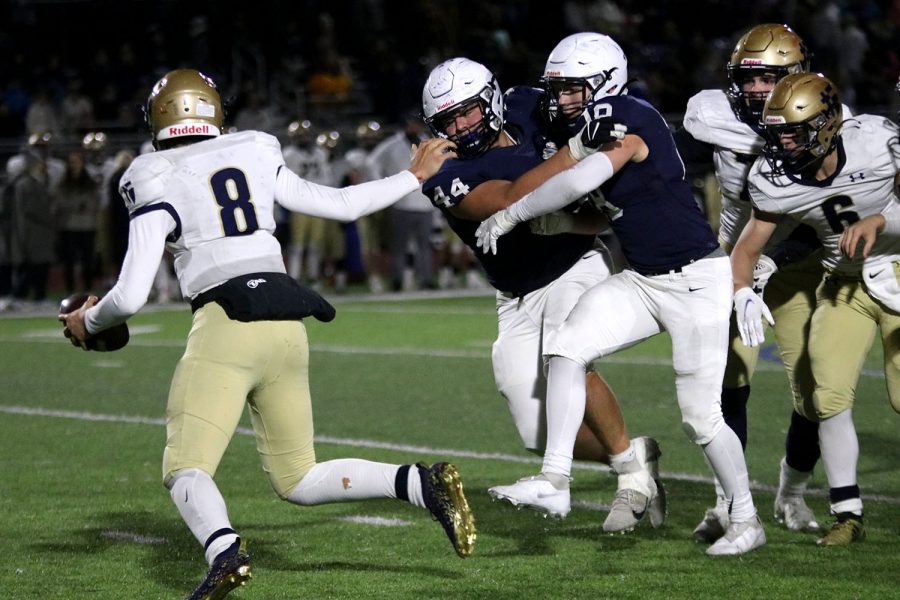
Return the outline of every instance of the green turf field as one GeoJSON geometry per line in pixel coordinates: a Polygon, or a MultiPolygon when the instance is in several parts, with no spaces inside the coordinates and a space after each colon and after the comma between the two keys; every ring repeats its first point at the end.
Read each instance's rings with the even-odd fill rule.
{"type": "MultiPolygon", "coordinates": [[[[861,449],[859,476],[866,503],[868,541],[848,548],[817,548],[814,535],[788,533],[773,523],[771,506],[790,408],[786,378],[774,361],[761,361],[751,401],[748,464],[769,544],[741,557],[711,559],[690,535],[714,495],[702,454],[681,432],[666,337],[661,336],[606,361],[602,371],[618,394],[632,435],[654,435],[663,447],[662,474],[669,496],[669,521],[660,531],[645,525],[625,536],[606,536],[600,527],[616,487],[612,475],[579,463],[573,484],[573,511],[566,520],[556,522],[491,501],[485,489],[538,471],[539,461],[523,451],[492,380],[489,349],[496,330],[492,299],[485,297],[386,302],[341,301],[333,324],[309,323],[311,374],[319,459],[353,456],[396,463],[450,459],[459,467],[477,520],[478,538],[474,556],[458,560],[438,525],[422,511],[392,500],[301,508],[277,500],[260,468],[253,439],[243,429],[232,443],[216,477],[236,528],[248,542],[255,569],[252,583],[228,597],[237,599],[362,598],[621,598],[626,599],[685,598],[900,598],[900,498],[898,418],[889,407],[880,368],[880,349],[874,349],[860,383],[855,414],[861,449]]],[[[182,599],[206,573],[201,549],[181,521],[160,481],[164,406],[172,370],[182,351],[190,316],[187,310],[148,312],[131,319],[132,343],[119,353],[84,353],[69,346],[52,316],[0,319],[0,550],[0,599],[182,599]]],[[[828,520],[824,476],[818,467],[809,502],[823,523],[828,520]]]]}

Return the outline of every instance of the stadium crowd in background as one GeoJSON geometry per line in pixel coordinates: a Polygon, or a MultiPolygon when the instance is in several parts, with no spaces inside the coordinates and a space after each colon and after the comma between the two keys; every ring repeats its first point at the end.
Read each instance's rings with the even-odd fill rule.
{"type": "MultiPolygon", "coordinates": [[[[499,80],[535,83],[549,48],[569,32],[592,30],[612,35],[628,53],[632,94],[648,98],[676,126],[689,97],[697,90],[724,86],[724,65],[737,36],[760,22],[788,22],[802,34],[819,70],[828,73],[842,89],[842,98],[852,109],[890,115],[897,101],[888,84],[900,69],[900,9],[877,2],[756,3],[736,15],[726,4],[712,0],[662,2],[651,6],[632,0],[568,0],[560,4],[503,0],[441,4],[428,0],[400,3],[347,0],[294,4],[274,0],[265,12],[236,3],[223,11],[218,3],[202,0],[189,6],[177,2],[113,3],[88,0],[61,3],[4,3],[0,15],[8,25],[0,36],[0,45],[8,59],[0,67],[0,163],[20,153],[30,134],[45,137],[50,154],[61,163],[89,132],[100,131],[105,134],[104,160],[111,164],[118,151],[138,153],[147,136],[139,110],[153,82],[167,70],[181,65],[197,67],[224,83],[230,124],[239,129],[261,129],[287,140],[290,121],[310,119],[334,163],[355,146],[357,124],[374,120],[383,124],[376,143],[401,127],[407,109],[418,104],[421,86],[431,68],[449,56],[462,54],[491,65],[499,80]],[[75,34],[98,24],[128,21],[140,29],[107,27],[101,37],[75,34]],[[466,18],[477,7],[478,20],[466,18]],[[695,20],[701,11],[709,18],[695,20]]],[[[345,280],[367,279],[360,269],[370,270],[369,288],[398,287],[396,267],[389,275],[389,233],[377,216],[328,237],[340,240],[336,248],[321,247],[325,281],[340,288],[345,280]]],[[[463,285],[484,286],[472,256],[438,226],[432,244],[437,263],[430,281],[406,281],[405,288],[463,285]]],[[[116,272],[111,211],[118,209],[109,200],[110,174],[94,171],[101,197],[94,269],[98,289],[109,285],[116,272]]],[[[50,265],[50,287],[63,288],[61,256],[53,254],[50,265]]],[[[172,286],[170,272],[160,270],[159,297],[165,299],[172,286]]],[[[288,240],[295,274],[302,250],[288,240]]],[[[698,193],[706,183],[702,172],[691,181],[698,193]]],[[[7,168],[0,176],[6,183],[16,175],[7,168]]],[[[50,186],[59,180],[49,171],[50,186]]]]}

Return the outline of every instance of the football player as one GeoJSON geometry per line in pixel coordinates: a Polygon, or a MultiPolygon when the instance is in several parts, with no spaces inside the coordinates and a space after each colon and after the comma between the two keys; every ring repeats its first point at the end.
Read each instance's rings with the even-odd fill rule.
{"type": "MultiPolygon", "coordinates": [[[[729,87],[725,90],[703,90],[689,99],[682,128],[675,135],[680,155],[688,163],[713,163],[722,199],[718,243],[730,253],[752,211],[746,189],[746,177],[764,142],[759,124],[765,100],[777,81],[786,75],[808,70],[809,54],[802,40],[791,28],[782,24],[763,24],[753,27],[738,40],[727,65],[729,87]]],[[[793,408],[785,446],[786,453],[780,464],[779,488],[774,503],[775,520],[796,531],[818,529],[816,518],[802,497],[819,456],[817,422],[811,401],[813,387],[806,347],[809,319],[815,304],[815,290],[821,278],[822,270],[817,249],[820,245],[812,229],[787,218],[767,246],[754,272],[754,289],[765,296],[775,321],[774,332],[792,390],[793,408]]],[[[742,344],[733,314],[728,357],[721,400],[725,420],[747,447],[747,402],[760,348],[742,344]]],[[[696,541],[712,543],[728,528],[728,504],[717,481],[717,501],[693,531],[696,541]]],[[[844,107],[845,117],[850,117],[850,110],[844,107]]]]}
{"type": "Polygon", "coordinates": [[[865,539],[862,504],[856,473],[859,450],[852,415],[856,383],[878,326],[884,347],[886,384],[893,408],[900,413],[900,363],[896,362],[900,344],[900,292],[897,267],[900,256],[900,238],[896,237],[900,176],[900,139],[897,125],[886,118],[862,114],[844,122],[837,87],[822,74],[802,73],[788,76],[779,81],[766,102],[762,115],[766,142],[762,156],[753,165],[747,182],[754,212],[732,252],[738,322],[744,342],[752,346],[762,341],[762,316],[772,319],[763,299],[751,291],[753,265],[780,223],[789,216],[813,227],[822,243],[825,275],[817,289],[808,342],[811,369],[815,384],[812,403],[819,421],[821,456],[829,485],[830,507],[836,523],[817,541],[821,545],[845,545],[865,539]]]}
{"type": "MultiPolygon", "coordinates": [[[[498,256],[477,253],[491,286],[495,287],[499,331],[491,352],[495,383],[506,402],[525,448],[540,455],[545,452],[548,427],[553,428],[545,398],[546,382],[540,359],[547,334],[559,326],[584,291],[611,274],[605,253],[594,247],[599,213],[585,217],[586,209],[578,214],[559,212],[549,219],[516,228],[503,243],[509,249],[498,256]],[[540,235],[550,231],[570,230],[581,232],[540,235]]],[[[454,141],[460,159],[448,161],[422,188],[443,213],[453,230],[471,249],[476,249],[475,231],[480,221],[501,209],[554,172],[555,162],[542,160],[546,140],[539,111],[540,89],[515,86],[504,95],[494,75],[483,65],[466,58],[452,58],[437,66],[429,75],[423,91],[423,111],[426,123],[437,137],[454,141]],[[525,185],[512,183],[526,172],[531,174],[525,185]]],[[[617,494],[603,528],[608,531],[627,531],[648,511],[652,526],[659,527],[665,520],[665,496],[658,478],[659,449],[655,440],[648,438],[629,439],[616,398],[604,380],[592,370],[581,384],[586,394],[587,410],[576,426],[575,457],[608,463],[619,476],[617,494]]],[[[565,517],[571,506],[568,473],[561,475],[551,472],[539,479],[540,491],[516,502],[552,516],[565,517]]],[[[495,497],[503,496],[496,487],[488,491],[495,497]]]]}
{"type": "Polygon", "coordinates": [[[250,578],[249,558],[228,517],[224,501],[212,477],[247,404],[265,472],[279,498],[304,505],[372,498],[396,498],[429,510],[440,522],[460,557],[470,554],[476,534],[457,470],[450,463],[393,465],[350,458],[316,463],[308,375],[309,350],[303,319],[311,315],[329,321],[335,312],[324,299],[286,275],[280,247],[274,237],[274,203],[323,218],[350,220],[384,207],[418,187],[455,153],[451,141],[431,140],[421,143],[408,170],[361,186],[335,189],[307,182],[285,167],[280,146],[274,136],[250,130],[222,136],[222,103],[213,81],[196,70],[180,69],[167,73],[153,88],[145,109],[157,151],[136,158],[121,180],[121,192],[131,216],[127,256],[117,285],[98,303],[94,296],[81,308],[61,317],[70,335],[84,347],[85,336],[126,320],[144,305],[164,248],[174,254],[177,276],[184,296],[191,299],[193,323],[185,352],[174,374],[167,406],[167,439],[163,461],[164,482],[184,521],[204,549],[210,570],[190,599],[220,598],[250,578]]]}
{"type": "MultiPolygon", "coordinates": [[[[286,217],[290,224],[290,242],[288,246],[287,261],[288,273],[293,277],[314,286],[318,283],[322,258],[322,250],[327,224],[325,220],[297,212],[290,212],[286,217]]],[[[304,118],[290,123],[287,129],[287,133],[290,143],[283,148],[285,166],[307,181],[323,185],[331,185],[335,183],[329,160],[329,151],[315,143],[315,134],[312,123],[304,118]]]]}
{"type": "MultiPolygon", "coordinates": [[[[665,120],[649,103],[627,95],[627,60],[620,46],[604,35],[602,44],[588,38],[599,34],[576,34],[562,40],[549,57],[559,62],[548,69],[548,119],[566,119],[580,134],[569,139],[568,152],[560,151],[550,161],[563,161],[567,168],[515,203],[483,222],[477,231],[478,243],[485,252],[502,254],[510,250],[497,239],[513,231],[517,224],[553,211],[600,187],[602,205],[630,266],[600,282],[583,294],[560,328],[551,333],[543,351],[549,362],[547,405],[550,427],[542,472],[567,476],[571,467],[575,426],[584,410],[584,370],[591,362],[667,330],[671,338],[677,397],[682,416],[682,426],[692,441],[701,446],[731,505],[731,521],[725,534],[707,549],[707,555],[743,554],[765,544],[765,534],[755,509],[740,440],[724,421],[718,397],[726,362],[731,296],[731,272],[729,263],[684,179],[684,168],[665,120]],[[604,147],[603,151],[589,156],[588,148],[600,147],[596,132],[608,118],[625,123],[629,132],[624,139],[604,147]],[[586,62],[573,48],[594,53],[595,78],[572,76],[586,62]]],[[[513,501],[534,494],[536,478],[527,478],[503,489],[503,495],[513,501]]]]}

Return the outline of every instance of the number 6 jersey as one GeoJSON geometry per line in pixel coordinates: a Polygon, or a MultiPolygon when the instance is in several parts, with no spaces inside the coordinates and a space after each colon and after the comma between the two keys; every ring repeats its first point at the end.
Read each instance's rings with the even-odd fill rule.
{"type": "Polygon", "coordinates": [[[900,170],[900,143],[897,126],[888,119],[872,115],[859,115],[843,123],[841,137],[837,140],[838,164],[835,174],[822,181],[800,179],[790,174],[774,177],[768,164],[762,156],[755,162],[748,179],[748,187],[752,203],[760,211],[791,216],[813,227],[825,249],[822,260],[825,267],[838,273],[859,277],[861,273],[876,274],[866,281],[870,291],[880,300],[896,309],[900,307],[900,295],[889,298],[877,290],[877,274],[890,273],[893,278],[893,269],[885,268],[900,258],[900,236],[878,235],[868,259],[863,260],[860,253],[852,260],[842,255],[838,245],[841,234],[848,226],[868,216],[898,210],[898,200],[895,178],[900,170]]]}

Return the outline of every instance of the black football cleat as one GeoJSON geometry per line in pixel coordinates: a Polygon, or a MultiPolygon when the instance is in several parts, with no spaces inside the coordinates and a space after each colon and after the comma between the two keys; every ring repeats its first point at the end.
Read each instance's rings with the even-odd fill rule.
{"type": "Polygon", "coordinates": [[[238,540],[215,558],[205,578],[185,600],[221,600],[236,588],[244,585],[252,576],[249,556],[246,551],[242,542],[238,540]]]}
{"type": "Polygon", "coordinates": [[[464,494],[462,482],[455,466],[446,462],[438,462],[429,467],[423,463],[417,463],[422,485],[422,491],[425,504],[435,519],[439,521],[459,557],[464,558],[472,553],[476,538],[475,522],[464,494]]]}

